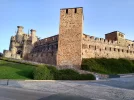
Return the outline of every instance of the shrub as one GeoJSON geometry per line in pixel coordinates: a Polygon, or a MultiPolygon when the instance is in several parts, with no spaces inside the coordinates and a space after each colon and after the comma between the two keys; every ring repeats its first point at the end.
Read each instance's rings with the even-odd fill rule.
{"type": "Polygon", "coordinates": [[[59,70],[59,79],[62,80],[79,80],[79,78],[80,74],[77,72],[71,69],[62,69],[64,70],[59,70]]]}
{"type": "Polygon", "coordinates": [[[53,77],[53,79],[58,80],[59,78],[59,72],[57,68],[53,66],[48,66],[48,68],[50,72],[53,77]]]}
{"type": "Polygon", "coordinates": [[[83,59],[81,69],[95,72],[107,74],[116,74],[129,73],[133,73],[134,71],[134,61],[126,59],[116,59],[110,58],[112,59],[102,58],[95,58],[97,59],[93,58],[89,58],[91,59],[83,59]]]}
{"type": "Polygon", "coordinates": [[[80,80],[95,80],[96,78],[94,75],[90,74],[80,74],[80,80]]]}
{"type": "Polygon", "coordinates": [[[51,80],[53,79],[56,80],[94,80],[95,79],[93,75],[89,74],[80,74],[77,72],[71,69],[69,69],[57,70],[55,67],[51,66],[45,66],[41,65],[43,66],[39,66],[36,68],[35,69],[33,73],[33,75],[34,79],[39,80],[49,80],[47,79],[51,80]]]}
{"type": "Polygon", "coordinates": [[[37,66],[33,72],[33,78],[36,80],[49,80],[53,79],[53,76],[51,74],[49,69],[45,66],[38,66],[38,68],[37,66]]]}

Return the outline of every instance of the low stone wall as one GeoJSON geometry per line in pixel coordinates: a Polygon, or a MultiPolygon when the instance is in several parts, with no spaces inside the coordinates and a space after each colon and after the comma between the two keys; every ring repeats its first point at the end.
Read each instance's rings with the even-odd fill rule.
{"type": "MultiPolygon", "coordinates": [[[[12,58],[8,58],[8,60],[13,61],[14,61],[26,64],[37,65],[46,65],[51,66],[53,65],[47,64],[36,62],[25,60],[12,58]]],[[[2,59],[2,58],[1,57],[1,59],[2,59]]],[[[3,60],[4,60],[4,59],[3,58],[3,60]]]]}

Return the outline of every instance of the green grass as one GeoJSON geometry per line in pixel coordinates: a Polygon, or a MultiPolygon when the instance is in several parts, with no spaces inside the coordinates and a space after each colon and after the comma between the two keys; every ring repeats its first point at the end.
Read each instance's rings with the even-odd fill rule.
{"type": "Polygon", "coordinates": [[[115,59],[111,58],[113,59],[99,58],[94,59],[96,58],[91,58],[89,59],[83,59],[82,63],[82,67],[80,67],[84,70],[88,70],[89,71],[101,73],[106,74],[119,74],[130,73],[134,73],[134,62],[133,60],[123,59],[115,59]]]}
{"type": "Polygon", "coordinates": [[[56,69],[54,66],[49,66],[44,64],[40,65],[35,65],[31,63],[24,63],[23,61],[23,63],[19,61],[16,61],[12,59],[2,58],[0,58],[0,79],[27,79],[44,80],[93,80],[95,79],[94,75],[90,74],[80,74],[77,72],[71,69],[67,69],[61,70],[56,69]]]}
{"type": "Polygon", "coordinates": [[[33,77],[32,72],[33,74],[33,69],[36,67],[31,65],[22,64],[11,62],[6,61],[2,60],[0,60],[0,79],[32,79],[33,77]]]}

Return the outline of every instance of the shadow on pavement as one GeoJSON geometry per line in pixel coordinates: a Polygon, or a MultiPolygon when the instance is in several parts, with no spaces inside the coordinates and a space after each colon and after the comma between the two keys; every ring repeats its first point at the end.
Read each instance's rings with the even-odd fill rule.
{"type": "Polygon", "coordinates": [[[39,99],[37,100],[92,100],[94,99],[85,98],[80,96],[76,96],[75,94],[75,96],[62,94],[57,94],[53,95],[39,99]]]}

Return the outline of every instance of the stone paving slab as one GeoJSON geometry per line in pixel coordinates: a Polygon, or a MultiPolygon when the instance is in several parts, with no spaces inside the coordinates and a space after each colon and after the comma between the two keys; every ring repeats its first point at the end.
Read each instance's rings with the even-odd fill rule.
{"type": "Polygon", "coordinates": [[[9,80],[5,79],[4,80],[0,80],[0,85],[7,85],[7,81],[9,80]]]}

